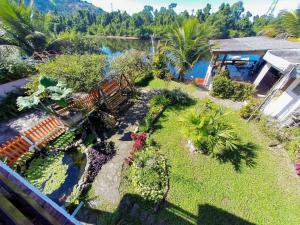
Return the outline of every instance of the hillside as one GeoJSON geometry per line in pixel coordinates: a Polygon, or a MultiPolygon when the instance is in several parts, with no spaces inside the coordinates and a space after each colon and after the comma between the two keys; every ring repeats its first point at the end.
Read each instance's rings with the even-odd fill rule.
{"type": "MultiPolygon", "coordinates": [[[[78,10],[88,10],[91,12],[100,12],[103,10],[86,1],[78,0],[34,0],[35,5],[38,10],[43,12],[54,11],[61,13],[71,13],[78,10]]],[[[30,0],[25,0],[26,4],[30,2],[30,0]]]]}

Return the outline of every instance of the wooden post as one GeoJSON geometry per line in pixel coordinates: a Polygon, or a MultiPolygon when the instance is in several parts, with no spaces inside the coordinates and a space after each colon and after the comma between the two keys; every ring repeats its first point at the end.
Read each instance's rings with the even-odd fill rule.
{"type": "Polygon", "coordinates": [[[214,75],[213,72],[214,74],[215,65],[219,55],[214,53],[213,52],[212,56],[207,72],[204,80],[204,84],[205,86],[209,86],[210,80],[213,75],[214,75]]]}
{"type": "Polygon", "coordinates": [[[225,55],[223,56],[221,64],[219,70],[219,74],[221,72],[222,68],[227,57],[227,54],[223,54],[225,55]]]}
{"type": "Polygon", "coordinates": [[[126,79],[125,80],[129,86],[131,91],[133,91],[134,90],[131,84],[128,80],[126,76],[124,74],[120,75],[122,76],[126,79]]]}

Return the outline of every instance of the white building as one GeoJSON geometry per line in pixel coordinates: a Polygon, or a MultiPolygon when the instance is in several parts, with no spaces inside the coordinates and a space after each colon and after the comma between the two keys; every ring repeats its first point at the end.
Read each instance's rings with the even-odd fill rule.
{"type": "Polygon", "coordinates": [[[299,110],[299,119],[300,117],[300,42],[293,42],[285,40],[281,40],[264,37],[249,37],[245,38],[239,38],[215,40],[210,41],[212,57],[206,76],[204,80],[204,85],[210,88],[213,76],[217,74],[225,65],[229,70],[231,79],[239,81],[246,81],[254,83],[258,96],[263,97],[264,101],[260,108],[264,113],[271,116],[279,121],[284,125],[290,125],[293,121],[294,116],[299,110]]]}
{"type": "Polygon", "coordinates": [[[268,94],[265,98],[264,103],[261,109],[264,113],[271,116],[276,119],[284,125],[289,125],[294,122],[292,115],[300,111],[300,49],[295,49],[291,50],[271,50],[267,52],[263,58],[266,62],[265,66],[264,66],[254,82],[255,86],[259,93],[260,90],[264,92],[266,90],[268,94]]]}

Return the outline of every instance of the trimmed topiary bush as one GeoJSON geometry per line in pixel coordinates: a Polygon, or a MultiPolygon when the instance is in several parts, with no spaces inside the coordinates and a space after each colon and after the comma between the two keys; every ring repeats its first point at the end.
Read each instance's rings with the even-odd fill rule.
{"type": "Polygon", "coordinates": [[[215,76],[213,80],[211,92],[212,96],[224,99],[230,99],[236,101],[243,101],[248,99],[252,97],[254,93],[254,89],[253,84],[244,82],[239,82],[233,81],[229,78],[226,76],[222,74],[215,76]]]}

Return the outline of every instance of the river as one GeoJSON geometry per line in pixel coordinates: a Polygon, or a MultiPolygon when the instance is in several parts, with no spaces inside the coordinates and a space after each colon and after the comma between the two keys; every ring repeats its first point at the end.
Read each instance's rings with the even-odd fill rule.
{"type": "MultiPolygon", "coordinates": [[[[151,40],[141,40],[119,39],[105,39],[101,38],[100,40],[99,38],[99,46],[100,50],[103,54],[107,55],[110,60],[114,57],[115,57],[121,54],[125,51],[131,49],[141,50],[144,51],[153,52],[153,46],[151,40]]],[[[204,78],[209,64],[210,56],[208,53],[205,57],[200,58],[199,62],[194,65],[194,67],[187,72],[185,77],[189,79],[192,78],[201,77],[199,78],[204,78]]],[[[177,75],[176,70],[171,64],[169,67],[171,73],[175,76],[177,75]]],[[[154,46],[156,46],[158,41],[154,41],[154,46]]]]}

